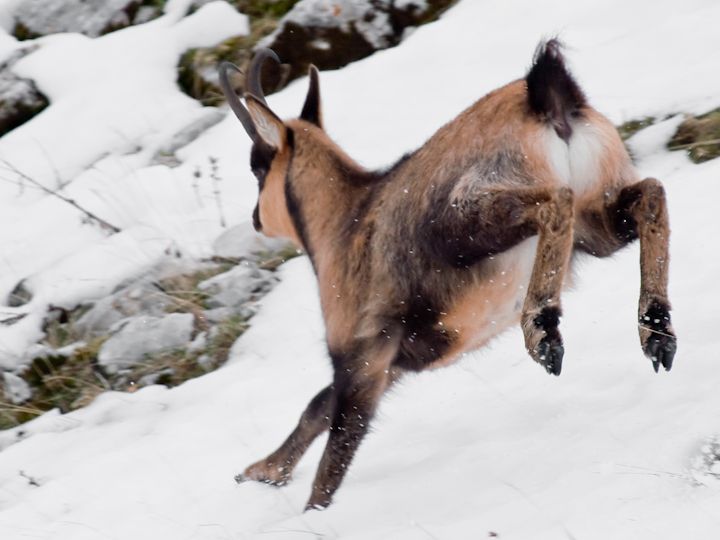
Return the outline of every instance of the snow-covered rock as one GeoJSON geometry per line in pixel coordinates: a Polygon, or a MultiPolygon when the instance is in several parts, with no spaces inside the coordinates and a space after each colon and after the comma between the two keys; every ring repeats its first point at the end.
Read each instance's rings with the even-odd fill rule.
{"type": "Polygon", "coordinates": [[[3,375],[3,387],[5,398],[15,405],[21,404],[28,400],[32,397],[32,392],[29,385],[21,377],[9,372],[5,372],[3,375]]]}
{"type": "Polygon", "coordinates": [[[308,65],[312,63],[321,69],[335,69],[370,55],[375,51],[396,45],[402,40],[406,29],[430,21],[456,0],[300,0],[282,19],[278,28],[257,46],[269,47],[276,51],[284,63],[290,64],[290,79],[306,74],[308,65]]]}
{"type": "Polygon", "coordinates": [[[163,352],[185,347],[191,340],[194,322],[194,316],[188,313],[173,313],[162,317],[144,316],[132,318],[104,343],[98,354],[98,363],[111,373],[138,363],[148,354],[163,352]]]}
{"type": "Polygon", "coordinates": [[[270,238],[255,232],[248,220],[237,225],[230,227],[221,233],[214,241],[212,246],[214,255],[222,258],[235,259],[246,257],[252,254],[275,251],[283,248],[288,242],[283,239],[270,238]]]}
{"type": "Polygon", "coordinates": [[[101,335],[105,333],[114,325],[125,318],[140,316],[160,317],[166,313],[168,307],[173,304],[173,299],[162,291],[149,279],[143,278],[111,295],[101,299],[77,321],[76,328],[82,335],[89,336],[101,335]]]}
{"type": "Polygon", "coordinates": [[[46,0],[24,0],[15,12],[16,20],[14,34],[21,39],[29,39],[50,34],[66,32],[75,32],[95,37],[126,27],[136,22],[146,22],[161,14],[161,8],[144,4],[143,0],[54,0],[50,3],[46,0]]]}
{"type": "Polygon", "coordinates": [[[1,71],[0,76],[0,135],[5,133],[24,123],[42,110],[48,105],[48,101],[31,80],[19,78],[8,71],[1,71]]]}
{"type": "Polygon", "coordinates": [[[49,103],[47,97],[40,92],[32,80],[19,77],[11,70],[13,64],[28,51],[24,51],[13,55],[0,66],[0,136],[21,125],[47,107],[49,103]]]}

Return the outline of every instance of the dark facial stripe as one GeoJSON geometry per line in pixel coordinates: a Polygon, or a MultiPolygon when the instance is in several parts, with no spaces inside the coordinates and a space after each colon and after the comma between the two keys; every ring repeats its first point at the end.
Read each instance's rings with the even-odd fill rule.
{"type": "Polygon", "coordinates": [[[292,130],[288,128],[287,135],[287,141],[290,152],[290,157],[288,163],[285,180],[285,195],[288,213],[296,230],[305,251],[314,265],[313,253],[309,240],[306,223],[299,200],[292,185],[292,170],[294,155],[294,134],[292,130]]]}

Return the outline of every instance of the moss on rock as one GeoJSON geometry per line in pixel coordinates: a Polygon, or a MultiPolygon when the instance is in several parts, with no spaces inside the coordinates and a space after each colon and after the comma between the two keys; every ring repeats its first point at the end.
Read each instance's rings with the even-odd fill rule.
{"type": "Polygon", "coordinates": [[[720,156],[720,108],[698,116],[690,116],[681,123],[666,147],[670,150],[685,150],[689,158],[695,163],[701,163],[716,158],[720,156]]]}

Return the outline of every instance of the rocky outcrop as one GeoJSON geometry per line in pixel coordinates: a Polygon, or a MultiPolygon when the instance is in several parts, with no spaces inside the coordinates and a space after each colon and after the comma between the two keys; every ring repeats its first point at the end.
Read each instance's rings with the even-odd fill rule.
{"type": "MultiPolygon", "coordinates": [[[[306,75],[311,62],[321,69],[335,69],[370,55],[377,50],[397,45],[406,36],[409,29],[434,20],[458,0],[300,0],[258,1],[232,0],[233,4],[250,17],[250,34],[229,39],[215,47],[189,50],[183,55],[178,65],[178,83],[186,93],[208,105],[220,105],[223,101],[217,78],[217,67],[222,60],[232,61],[245,72],[255,47],[269,47],[276,51],[283,62],[283,66],[268,65],[263,71],[263,87],[266,95],[278,90],[294,79],[306,75]]],[[[242,76],[233,74],[235,84],[240,94],[245,84],[242,76]]]]}
{"type": "Polygon", "coordinates": [[[15,25],[13,33],[18,39],[31,39],[50,34],[65,32],[74,32],[83,34],[89,37],[96,37],[135,24],[146,22],[162,14],[163,0],[52,0],[24,0],[18,7],[15,13],[15,25]]]}
{"type": "Polygon", "coordinates": [[[284,17],[275,31],[257,45],[271,47],[290,68],[289,80],[305,75],[310,63],[314,64],[320,69],[337,69],[351,62],[368,56],[377,50],[387,48],[399,44],[408,28],[415,27],[435,19],[442,12],[453,4],[454,0],[301,0],[284,17]]]}

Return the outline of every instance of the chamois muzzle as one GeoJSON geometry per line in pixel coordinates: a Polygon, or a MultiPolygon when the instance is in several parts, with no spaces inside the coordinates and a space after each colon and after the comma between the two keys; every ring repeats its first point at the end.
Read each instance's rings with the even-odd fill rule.
{"type": "MultiPolygon", "coordinates": [[[[229,105],[243,126],[253,142],[259,142],[259,137],[256,128],[247,109],[241,102],[229,80],[228,70],[232,69],[240,73],[243,73],[237,66],[230,62],[224,60],[219,67],[219,80],[221,88],[229,105]]],[[[267,104],[265,98],[262,88],[261,75],[262,68],[264,63],[268,58],[273,60],[279,64],[280,62],[279,58],[275,52],[267,48],[261,48],[257,52],[250,64],[246,81],[246,89],[248,93],[259,99],[262,103],[267,104]]]]}

